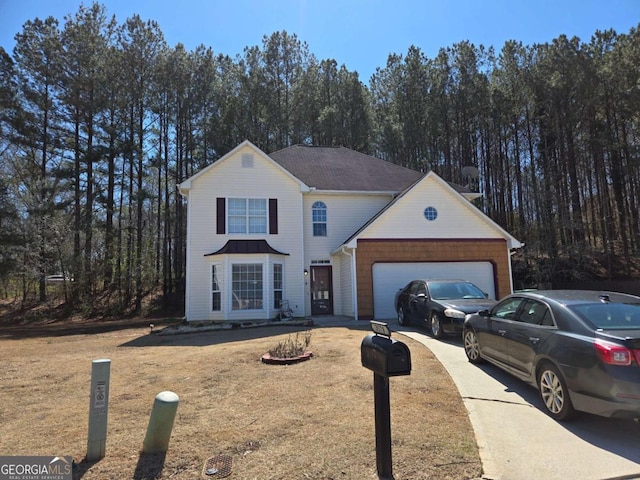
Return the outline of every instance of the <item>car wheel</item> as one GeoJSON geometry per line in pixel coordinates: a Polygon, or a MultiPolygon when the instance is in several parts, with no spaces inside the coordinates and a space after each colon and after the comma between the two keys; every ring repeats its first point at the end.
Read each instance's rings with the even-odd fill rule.
{"type": "Polygon", "coordinates": [[[470,363],[477,364],[485,362],[480,355],[480,349],[478,340],[475,331],[469,328],[465,330],[463,337],[463,344],[465,353],[470,363]]]}
{"type": "Polygon", "coordinates": [[[402,306],[400,306],[398,307],[397,318],[399,325],[405,326],[407,321],[404,310],[402,306]]]}
{"type": "Polygon", "coordinates": [[[434,338],[440,339],[443,337],[442,326],[440,318],[436,313],[432,313],[430,319],[430,324],[431,332],[434,338]]]}
{"type": "Polygon", "coordinates": [[[576,412],[569,397],[568,389],[565,382],[557,368],[552,363],[544,363],[541,367],[538,374],[538,387],[540,396],[547,413],[553,418],[560,421],[565,420],[569,420],[575,416],[576,412]]]}

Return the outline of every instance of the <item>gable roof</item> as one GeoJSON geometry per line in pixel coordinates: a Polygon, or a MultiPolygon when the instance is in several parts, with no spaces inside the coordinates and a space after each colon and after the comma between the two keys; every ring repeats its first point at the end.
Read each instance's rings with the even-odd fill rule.
{"type": "MultiPolygon", "coordinates": [[[[396,194],[403,191],[424,177],[423,173],[368,155],[344,147],[296,145],[274,152],[269,156],[247,139],[218,160],[199,171],[178,185],[180,194],[187,197],[193,181],[229,158],[244,147],[250,147],[257,154],[270,161],[283,172],[299,184],[303,193],[312,190],[388,193],[396,194]]],[[[450,183],[451,188],[462,194],[470,200],[479,197],[479,193],[472,192],[468,187],[450,183]]]]}
{"type": "Polygon", "coordinates": [[[415,187],[424,181],[428,178],[435,180],[443,188],[451,193],[453,197],[458,199],[463,206],[470,210],[499,233],[507,242],[509,250],[521,248],[524,245],[469,201],[464,198],[464,194],[458,191],[450,184],[445,181],[439,176],[432,171],[430,171],[422,178],[416,181],[397,196],[374,216],[355,232],[336,249],[332,253],[336,253],[345,247],[350,248],[355,248],[357,239],[365,231],[390,209],[399,202],[415,187]]]}
{"type": "Polygon", "coordinates": [[[295,145],[272,153],[268,155],[276,162],[305,184],[318,190],[339,191],[387,192],[400,192],[424,175],[420,172],[409,169],[375,157],[342,147],[295,145]]]}
{"type": "Polygon", "coordinates": [[[261,150],[248,140],[245,140],[240,144],[219,159],[202,169],[178,185],[179,191],[183,196],[187,196],[194,180],[204,175],[209,171],[217,167],[245,147],[248,147],[253,150],[256,154],[262,157],[295,181],[300,184],[302,191],[308,191],[308,187],[298,178],[294,176],[291,172],[281,166],[272,158],[261,150]]]}

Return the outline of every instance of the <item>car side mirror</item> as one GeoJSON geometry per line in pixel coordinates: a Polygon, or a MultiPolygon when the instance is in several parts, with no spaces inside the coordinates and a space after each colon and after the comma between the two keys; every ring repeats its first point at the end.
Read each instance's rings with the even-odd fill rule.
{"type": "Polygon", "coordinates": [[[490,317],[490,310],[484,309],[486,310],[481,310],[477,312],[478,315],[482,317],[490,317]]]}
{"type": "Polygon", "coordinates": [[[426,298],[426,294],[424,293],[420,293],[415,296],[418,298],[426,298]]]}

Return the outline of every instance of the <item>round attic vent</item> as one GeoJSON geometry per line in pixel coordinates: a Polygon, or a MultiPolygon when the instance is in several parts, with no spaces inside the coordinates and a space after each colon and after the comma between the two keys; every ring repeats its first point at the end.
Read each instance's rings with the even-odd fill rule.
{"type": "Polygon", "coordinates": [[[438,214],[437,210],[435,208],[430,206],[430,207],[425,208],[424,212],[424,216],[427,220],[432,221],[436,219],[438,215],[438,214]]]}

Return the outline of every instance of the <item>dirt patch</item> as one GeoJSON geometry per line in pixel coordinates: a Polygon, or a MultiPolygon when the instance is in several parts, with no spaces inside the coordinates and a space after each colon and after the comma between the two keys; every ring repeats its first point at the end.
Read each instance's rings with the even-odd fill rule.
{"type": "MultiPolygon", "coordinates": [[[[76,464],[73,479],[199,479],[208,458],[232,458],[231,479],[376,479],[375,436],[373,409],[373,374],[360,365],[360,344],[368,329],[357,327],[269,327],[172,335],[149,334],[149,326],[94,334],[0,339],[0,389],[3,394],[0,404],[0,451],[5,455],[72,455],[76,464]],[[100,358],[111,359],[111,378],[106,458],[92,464],[83,462],[87,439],[91,361],[100,358]],[[140,453],[155,395],[165,389],[178,393],[180,401],[168,451],[164,454],[144,455],[140,453]],[[268,365],[261,362],[262,355],[293,332],[311,330],[312,359],[295,365],[268,365]]],[[[410,347],[413,369],[410,376],[390,378],[394,477],[398,479],[468,479],[480,477],[482,470],[474,435],[464,405],[448,374],[425,346],[398,335],[410,347]]]]}

